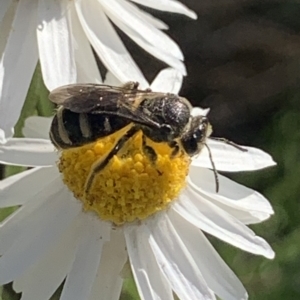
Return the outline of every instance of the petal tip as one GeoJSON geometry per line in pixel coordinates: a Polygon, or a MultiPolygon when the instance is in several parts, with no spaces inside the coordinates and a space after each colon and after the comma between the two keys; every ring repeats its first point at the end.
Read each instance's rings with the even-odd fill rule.
{"type": "Polygon", "coordinates": [[[263,251],[261,252],[261,256],[262,255],[267,258],[270,259],[274,259],[275,257],[275,253],[274,251],[268,243],[263,239],[259,237],[258,237],[262,242],[261,246],[262,246],[263,251]]]}
{"type": "Polygon", "coordinates": [[[266,254],[268,255],[265,255],[266,258],[271,259],[273,260],[275,257],[275,252],[270,248],[268,252],[266,254]]]}
{"type": "Polygon", "coordinates": [[[194,20],[197,20],[198,19],[198,15],[193,11],[191,11],[193,10],[189,11],[188,17],[189,17],[194,20]]]}

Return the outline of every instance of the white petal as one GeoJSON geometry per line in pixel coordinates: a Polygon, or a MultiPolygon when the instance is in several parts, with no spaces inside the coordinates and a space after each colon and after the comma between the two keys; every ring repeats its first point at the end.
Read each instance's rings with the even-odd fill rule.
{"type": "Polygon", "coordinates": [[[111,20],[119,27],[134,41],[142,48],[158,59],[178,70],[182,75],[186,75],[186,70],[185,66],[182,61],[170,55],[170,53],[167,53],[158,48],[157,45],[153,45],[148,42],[145,38],[145,36],[127,26],[118,19],[113,16],[110,16],[111,20]]]}
{"type": "Polygon", "coordinates": [[[142,5],[150,7],[158,10],[170,12],[183,14],[193,19],[197,19],[197,16],[195,12],[189,9],[184,5],[178,1],[174,0],[150,0],[152,1],[144,0],[130,0],[132,1],[142,5]]]}
{"type": "Polygon", "coordinates": [[[6,144],[0,146],[0,162],[6,164],[25,166],[49,166],[54,165],[58,157],[54,147],[49,140],[38,139],[20,138],[13,138],[8,140],[6,144]]]}
{"type": "Polygon", "coordinates": [[[153,91],[169,93],[178,94],[178,93],[181,88],[183,77],[181,73],[174,69],[170,68],[166,68],[161,71],[160,72],[156,77],[150,86],[153,91]]]}
{"type": "Polygon", "coordinates": [[[112,72],[108,71],[106,74],[104,82],[106,84],[114,86],[121,86],[122,84],[114,75],[112,72]]]}
{"type": "Polygon", "coordinates": [[[0,58],[2,57],[9,35],[12,29],[12,25],[14,18],[18,2],[9,0],[5,0],[0,2],[0,58]],[[7,7],[5,6],[8,5],[7,7]]]}
{"type": "Polygon", "coordinates": [[[209,108],[205,109],[203,109],[199,107],[193,107],[191,113],[192,116],[205,116],[209,113],[210,109],[209,108]]]}
{"type": "Polygon", "coordinates": [[[37,0],[20,0],[18,4],[12,27],[15,30],[11,30],[6,46],[5,50],[0,62],[0,143],[6,142],[6,138],[11,137],[13,133],[13,129],[19,117],[38,59],[37,43],[35,34],[36,22],[36,12],[37,0]]]}
{"type": "Polygon", "coordinates": [[[74,51],[76,63],[77,71],[77,82],[84,83],[101,83],[102,81],[98,67],[92,49],[79,21],[76,10],[74,5],[70,5],[69,13],[73,32],[74,32],[74,42],[73,40],[74,47],[74,51]]]}
{"type": "Polygon", "coordinates": [[[169,28],[169,26],[165,23],[159,19],[156,18],[150,14],[139,8],[138,6],[134,5],[128,5],[128,10],[132,13],[137,15],[142,19],[156,27],[156,28],[165,30],[169,28]]]}
{"type": "Polygon", "coordinates": [[[71,269],[67,277],[60,299],[61,300],[88,299],[96,276],[102,252],[103,244],[110,239],[111,224],[105,222],[101,222],[97,216],[93,215],[89,216],[87,213],[85,227],[76,250],[75,259],[71,269]]]}
{"type": "Polygon", "coordinates": [[[179,200],[171,207],[189,222],[206,232],[213,235],[218,238],[241,249],[258,255],[262,255],[270,259],[274,258],[274,253],[269,244],[263,239],[255,235],[255,234],[252,230],[220,208],[206,200],[189,187],[187,187],[185,191],[181,194],[179,200]]]}
{"type": "Polygon", "coordinates": [[[178,234],[194,259],[210,289],[222,299],[225,300],[236,300],[249,299],[246,291],[242,284],[232,271],[226,264],[218,254],[204,235],[200,230],[186,221],[171,209],[168,214],[178,234]]]}
{"type": "Polygon", "coordinates": [[[28,222],[24,221],[18,225],[23,227],[22,232],[16,239],[8,251],[7,250],[0,259],[0,284],[4,284],[14,280],[15,278],[20,276],[40,258],[54,242],[81,211],[82,207],[77,201],[71,201],[70,193],[65,189],[53,196],[52,201],[45,202],[36,213],[32,216],[28,222]]]}
{"type": "Polygon", "coordinates": [[[149,244],[149,232],[144,230],[145,229],[138,224],[134,225],[129,225],[125,227],[125,232],[126,243],[131,264],[131,267],[139,293],[142,299],[147,300],[157,299],[168,300],[168,299],[172,300],[173,298],[171,287],[166,280],[158,266],[149,244]]]}
{"type": "Polygon", "coordinates": [[[28,138],[49,139],[49,133],[52,120],[52,117],[31,116],[26,119],[22,131],[23,135],[28,138]]]}
{"type": "Polygon", "coordinates": [[[190,186],[203,195],[212,202],[232,215],[244,223],[256,223],[264,220],[274,213],[273,209],[268,200],[264,196],[257,192],[233,181],[218,173],[219,187],[219,193],[215,192],[216,188],[215,179],[213,172],[207,169],[191,166],[189,172],[189,182],[190,186]]]}
{"type": "Polygon", "coordinates": [[[11,4],[12,0],[1,0],[0,5],[0,24],[2,20],[9,7],[11,4]]]}
{"type": "Polygon", "coordinates": [[[31,169],[17,174],[0,181],[0,207],[7,207],[25,204],[27,201],[31,200],[34,196],[45,188],[53,181],[60,177],[58,170],[56,166],[53,167],[41,168],[40,167],[31,169]]]}
{"type": "Polygon", "coordinates": [[[80,22],[86,34],[98,55],[107,69],[113,73],[121,82],[136,81],[140,83],[142,88],[148,87],[148,84],[140,70],[126,49],[124,45],[105,15],[99,3],[97,6],[93,0],[86,0],[84,1],[76,1],[75,3],[80,22]]]}
{"type": "Polygon", "coordinates": [[[47,251],[47,253],[22,276],[14,281],[13,285],[15,292],[22,292],[22,300],[45,299],[50,299],[53,294],[65,278],[70,269],[74,259],[76,246],[78,242],[79,233],[80,233],[79,226],[84,224],[83,222],[83,214],[79,214],[68,228],[61,236],[47,251]]]}
{"type": "Polygon", "coordinates": [[[165,53],[169,53],[169,55],[177,58],[178,59],[183,60],[183,55],[179,47],[171,38],[148,22],[139,15],[132,13],[131,4],[122,0],[110,0],[109,2],[102,0],[97,0],[101,3],[105,10],[105,12],[110,18],[113,17],[121,21],[115,25],[120,26],[120,29],[123,30],[122,25],[123,24],[128,27],[142,35],[147,42],[151,45],[155,46],[159,49],[165,53]]]}
{"type": "MultiPolygon", "coordinates": [[[[52,197],[57,194],[63,189],[65,188],[60,177],[56,177],[53,181],[53,179],[48,182],[46,187],[38,193],[34,192],[32,198],[26,204],[21,207],[2,222],[0,228],[0,254],[5,253],[12,245],[15,240],[22,235],[24,229],[31,221],[34,217],[38,217],[37,215],[40,211],[44,212],[44,202],[51,201],[52,197]],[[22,226],[19,225],[22,224],[22,226]]],[[[33,190],[37,190],[34,187],[33,190]]],[[[32,184],[29,186],[33,187],[32,184]]],[[[46,206],[49,204],[45,204],[46,206]]]]}
{"type": "MultiPolygon", "coordinates": [[[[181,300],[215,299],[214,295],[208,287],[193,259],[174,228],[167,215],[164,213],[162,214],[158,214],[146,224],[147,227],[151,233],[149,237],[149,242],[161,270],[168,280],[174,291],[181,300]]],[[[144,230],[148,230],[145,227],[144,230]]]]}
{"type": "Polygon", "coordinates": [[[37,32],[40,60],[43,77],[45,84],[50,91],[59,86],[76,82],[76,70],[72,40],[72,32],[67,18],[68,2],[67,0],[62,0],[58,1],[54,0],[39,0],[38,11],[38,23],[37,32]]]}
{"type": "MultiPolygon", "coordinates": [[[[256,148],[240,146],[248,151],[242,151],[233,146],[230,145],[223,142],[208,139],[207,143],[210,148],[215,165],[217,170],[222,171],[238,172],[239,171],[249,171],[256,170],[272,166],[276,164],[273,160],[272,157],[263,151],[256,148]]],[[[208,152],[206,148],[204,147],[199,156],[194,158],[192,162],[193,166],[198,166],[206,168],[210,168],[212,167],[208,152]]]]}
{"type": "Polygon", "coordinates": [[[111,240],[104,245],[99,267],[97,272],[95,281],[94,281],[91,294],[89,300],[99,300],[99,295],[101,295],[101,299],[118,300],[121,292],[123,280],[120,276],[120,274],[127,260],[127,254],[126,247],[123,234],[123,230],[119,228],[111,231],[111,240]]]}

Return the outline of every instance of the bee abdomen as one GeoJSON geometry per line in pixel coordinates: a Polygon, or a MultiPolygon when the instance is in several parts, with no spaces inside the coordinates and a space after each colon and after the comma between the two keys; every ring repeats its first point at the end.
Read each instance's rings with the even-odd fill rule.
{"type": "Polygon", "coordinates": [[[91,127],[89,121],[89,120],[86,113],[82,113],[80,114],[79,115],[79,122],[81,133],[83,137],[88,139],[92,136],[91,127]]]}
{"type": "Polygon", "coordinates": [[[53,144],[59,149],[65,149],[77,147],[93,142],[100,138],[110,135],[124,127],[130,123],[127,119],[116,116],[103,113],[94,114],[82,113],[76,113],[61,107],[57,112],[53,119],[50,130],[50,138],[53,144]]]}
{"type": "Polygon", "coordinates": [[[68,110],[63,108],[59,108],[56,114],[53,119],[50,130],[50,138],[54,145],[58,148],[65,149],[75,147],[82,145],[83,134],[82,131],[84,131],[86,135],[89,133],[86,122],[83,117],[80,116],[81,114],[74,113],[68,110]]]}

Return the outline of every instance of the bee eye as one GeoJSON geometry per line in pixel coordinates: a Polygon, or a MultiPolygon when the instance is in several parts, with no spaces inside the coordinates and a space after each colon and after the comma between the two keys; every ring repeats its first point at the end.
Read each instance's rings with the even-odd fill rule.
{"type": "Polygon", "coordinates": [[[194,132],[193,137],[194,139],[198,141],[201,140],[202,140],[204,131],[204,127],[200,125],[198,129],[194,132]]]}
{"type": "Polygon", "coordinates": [[[197,141],[202,140],[202,139],[204,136],[205,135],[208,124],[208,122],[206,118],[204,119],[203,119],[201,123],[200,123],[198,127],[195,131],[193,135],[193,136],[197,141]]]}

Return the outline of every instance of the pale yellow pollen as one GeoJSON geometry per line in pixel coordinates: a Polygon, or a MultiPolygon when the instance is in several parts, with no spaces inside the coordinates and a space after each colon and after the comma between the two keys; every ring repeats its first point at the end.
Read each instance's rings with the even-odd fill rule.
{"type": "Polygon", "coordinates": [[[147,140],[147,144],[153,147],[157,155],[156,162],[151,162],[142,150],[142,133],[140,132],[133,137],[120,152],[110,160],[106,167],[97,173],[89,190],[85,194],[85,189],[86,181],[90,173],[97,162],[102,160],[111,150],[115,143],[123,132],[112,135],[96,141],[87,145],[73,149],[63,150],[58,165],[63,177],[63,181],[74,194],[76,198],[82,201],[85,210],[91,210],[97,213],[102,220],[108,220],[118,224],[144,219],[157,212],[167,208],[172,201],[175,200],[185,184],[185,179],[188,171],[190,160],[188,156],[181,152],[177,157],[171,158],[172,149],[166,144],[160,144],[147,140]]]}

